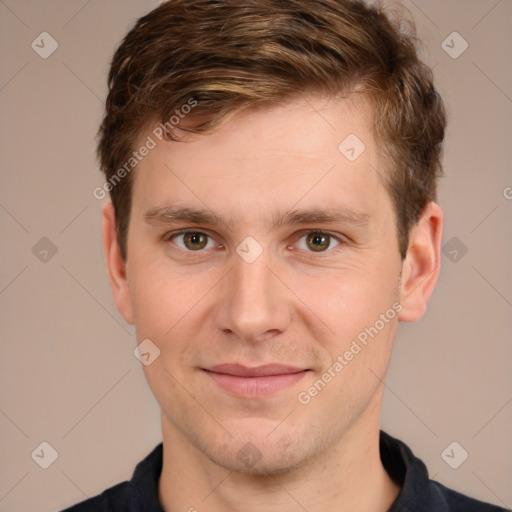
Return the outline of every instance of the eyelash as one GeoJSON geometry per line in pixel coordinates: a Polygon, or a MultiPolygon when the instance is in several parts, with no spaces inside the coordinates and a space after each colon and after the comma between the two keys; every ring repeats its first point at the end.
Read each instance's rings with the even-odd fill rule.
{"type": "MultiPolygon", "coordinates": [[[[326,250],[317,252],[311,250],[305,251],[314,254],[319,254],[319,255],[331,252],[337,247],[346,243],[345,239],[330,232],[319,230],[304,230],[297,233],[301,235],[296,240],[295,244],[303,238],[311,234],[315,234],[328,237],[330,241],[334,240],[339,244],[332,247],[329,246],[326,250]]],[[[172,232],[165,235],[164,240],[165,242],[172,241],[181,235],[189,233],[199,234],[207,236],[211,241],[214,238],[209,234],[207,232],[193,229],[184,229],[178,231],[172,232]]],[[[184,249],[178,245],[179,249],[189,253],[201,253],[205,251],[205,249],[200,249],[196,250],[184,249]]]]}

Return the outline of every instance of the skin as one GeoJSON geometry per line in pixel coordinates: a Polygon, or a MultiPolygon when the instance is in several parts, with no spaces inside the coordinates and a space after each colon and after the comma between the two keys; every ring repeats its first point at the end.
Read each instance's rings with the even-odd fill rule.
{"type": "Polygon", "coordinates": [[[127,260],[123,262],[115,235],[115,217],[111,203],[105,205],[103,237],[111,284],[117,307],[128,323],[135,324],[138,343],[148,338],[160,349],[160,356],[143,370],[162,411],[164,459],[158,494],[164,510],[255,511],[337,510],[350,511],[386,511],[400,491],[381,465],[378,443],[383,389],[398,322],[421,319],[438,278],[443,215],[437,203],[428,203],[418,224],[413,227],[405,261],[399,255],[394,210],[378,174],[388,173],[372,135],[373,111],[367,99],[355,95],[346,99],[309,96],[276,106],[251,109],[238,114],[210,135],[186,135],[182,142],[160,142],[140,163],[134,175],[132,212],[128,231],[127,260]],[[274,362],[309,369],[300,381],[269,396],[234,396],[219,386],[204,369],[223,362],[253,367],[274,362]],[[297,395],[311,387],[350,347],[353,340],[399,300],[402,308],[307,405],[299,402],[297,395]],[[342,208],[367,216],[365,224],[347,221],[272,225],[272,220],[291,210],[306,210],[314,208],[332,211],[342,208]],[[216,224],[166,223],[144,219],[150,209],[168,206],[207,209],[226,220],[216,224]],[[356,134],[367,148],[353,163],[337,149],[348,134],[356,134]],[[263,252],[249,264],[235,250],[248,235],[255,239],[263,252]],[[236,455],[250,442],[260,458],[249,466],[236,455]],[[198,238],[205,246],[173,233],[186,227],[210,236],[198,238]],[[319,251],[308,235],[310,231],[331,233],[319,251]]]}

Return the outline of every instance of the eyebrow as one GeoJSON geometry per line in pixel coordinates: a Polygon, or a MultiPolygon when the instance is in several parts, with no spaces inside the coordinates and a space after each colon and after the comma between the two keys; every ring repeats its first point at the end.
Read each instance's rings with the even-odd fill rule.
{"type": "MultiPolygon", "coordinates": [[[[322,209],[316,208],[304,210],[293,210],[282,213],[276,212],[272,217],[271,222],[266,221],[266,225],[269,230],[286,225],[317,223],[329,224],[342,223],[358,227],[366,227],[370,221],[370,215],[363,212],[356,212],[346,207],[334,209],[322,209]]],[[[230,220],[216,214],[210,210],[185,207],[168,206],[152,207],[143,214],[144,221],[155,226],[182,222],[200,225],[224,225],[229,227],[230,220]]]]}

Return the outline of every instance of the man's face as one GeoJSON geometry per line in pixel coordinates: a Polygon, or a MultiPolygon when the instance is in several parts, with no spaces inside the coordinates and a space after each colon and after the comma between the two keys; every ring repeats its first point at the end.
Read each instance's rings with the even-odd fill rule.
{"type": "Polygon", "coordinates": [[[125,307],[125,317],[136,324],[137,342],[148,338],[160,349],[160,356],[144,368],[148,382],[162,409],[164,428],[211,460],[229,469],[256,473],[285,471],[338,447],[341,438],[369,421],[378,425],[383,379],[388,365],[397,324],[401,265],[392,203],[377,173],[386,173],[372,136],[373,111],[364,100],[309,98],[276,107],[243,112],[209,136],[188,136],[187,142],[158,142],[134,172],[133,199],[127,246],[127,278],[130,304],[125,307]],[[282,365],[258,370],[267,376],[255,377],[256,367],[282,365]],[[191,215],[197,209],[213,219],[191,215]]]}

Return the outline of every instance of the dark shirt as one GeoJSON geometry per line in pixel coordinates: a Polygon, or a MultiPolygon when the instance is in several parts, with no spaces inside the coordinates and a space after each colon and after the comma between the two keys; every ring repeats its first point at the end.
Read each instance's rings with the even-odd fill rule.
{"type": "MultiPolygon", "coordinates": [[[[402,489],[388,512],[505,512],[503,508],[473,499],[448,488],[437,482],[429,479],[426,467],[422,461],[414,456],[410,449],[402,442],[380,431],[380,454],[383,465],[390,476],[402,489]]],[[[69,508],[61,512],[164,512],[158,500],[158,483],[162,467],[163,444],[159,444],[149,455],[136,466],[132,479],[126,482],[120,483],[106,490],[101,494],[69,508]]]]}

